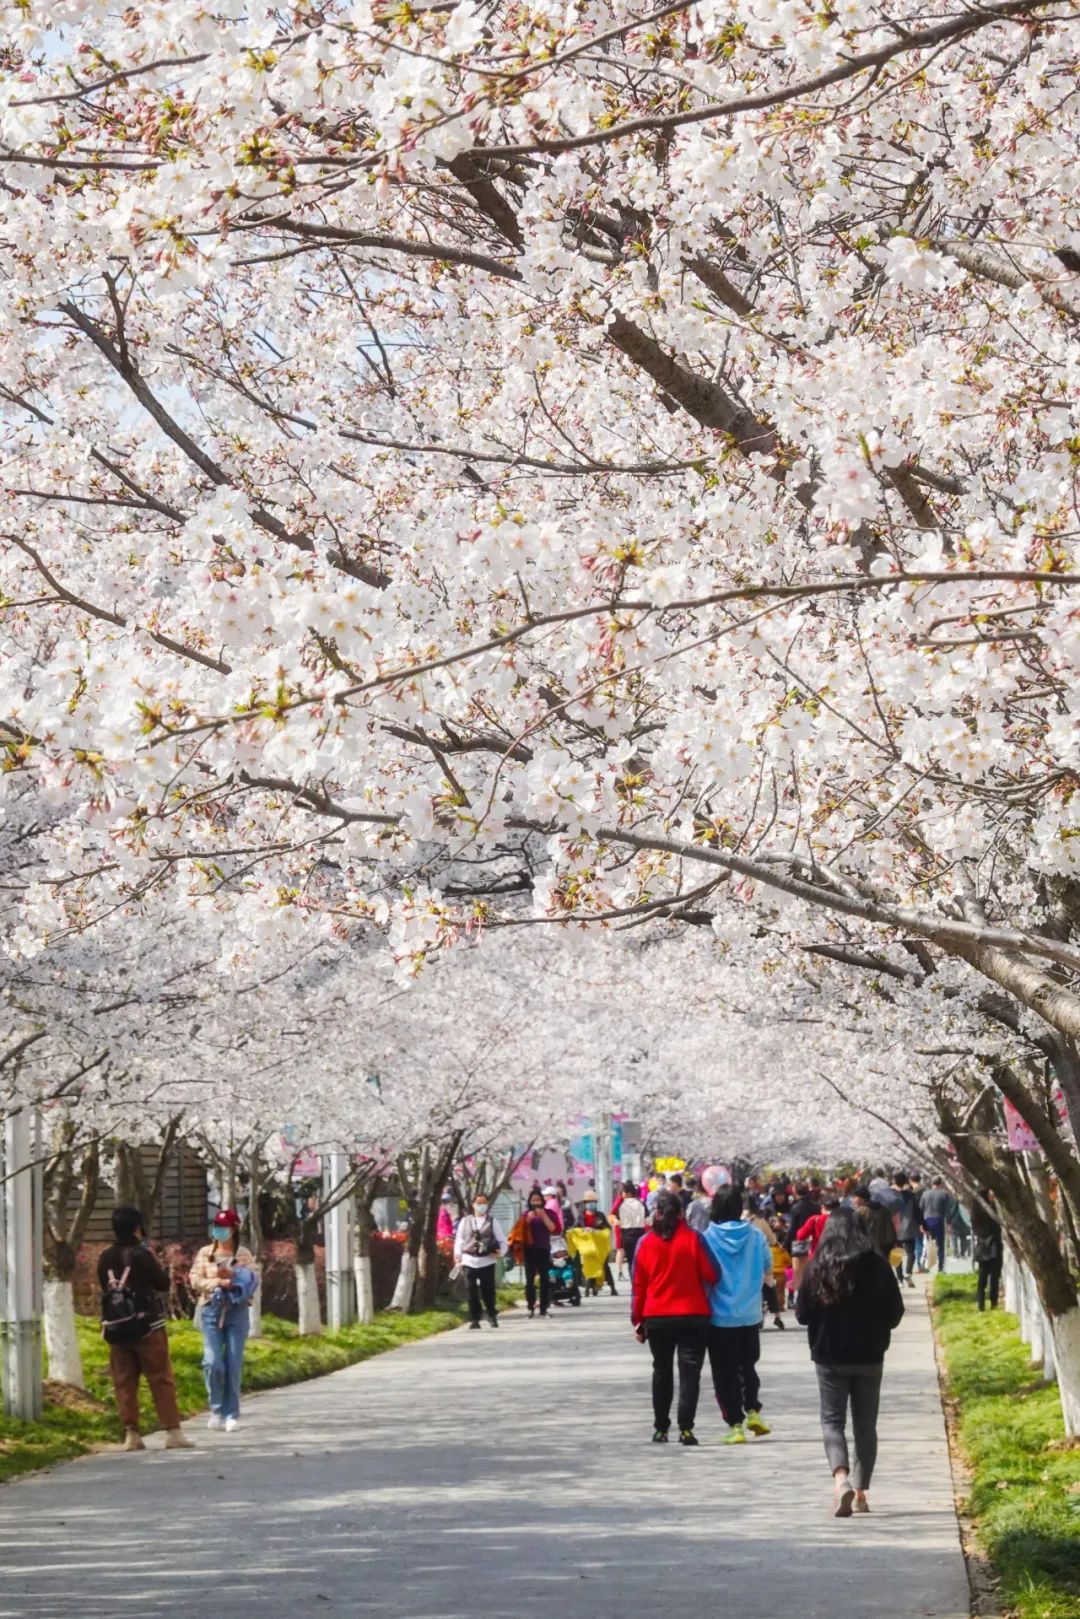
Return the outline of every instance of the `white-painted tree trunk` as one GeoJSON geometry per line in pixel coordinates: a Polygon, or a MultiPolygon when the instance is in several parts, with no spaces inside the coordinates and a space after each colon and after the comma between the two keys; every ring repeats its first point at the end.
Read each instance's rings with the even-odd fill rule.
{"type": "Polygon", "coordinates": [[[1017,1263],[1010,1249],[1006,1248],[1004,1255],[1003,1273],[1004,1285],[1004,1300],[1005,1308],[1009,1313],[1018,1314],[1018,1270],[1017,1263]]]}
{"type": "Polygon", "coordinates": [[[1044,1352],[1043,1341],[1043,1332],[1044,1318],[1043,1311],[1032,1280],[1031,1293],[1028,1303],[1029,1342],[1032,1362],[1041,1367],[1044,1352]]]}
{"type": "Polygon", "coordinates": [[[1052,1323],[1045,1310],[1041,1310],[1042,1322],[1042,1365],[1044,1377],[1048,1380],[1056,1380],[1056,1362],[1052,1323]]]}
{"type": "Polygon", "coordinates": [[[375,1309],[371,1257],[367,1255],[355,1254],[353,1264],[357,1310],[357,1319],[360,1324],[371,1324],[375,1318],[375,1309]]]}
{"type": "Polygon", "coordinates": [[[1051,1318],[1057,1378],[1067,1436],[1080,1436],[1080,1305],[1059,1316],[1051,1318]]]}
{"type": "Polygon", "coordinates": [[[297,1262],[294,1266],[297,1290],[299,1334],[303,1336],[320,1335],[323,1329],[315,1266],[313,1262],[297,1262]]]}
{"type": "Polygon", "coordinates": [[[256,1291],[249,1305],[249,1338],[261,1338],[263,1334],[262,1307],[261,1298],[261,1285],[256,1291]]]}
{"type": "Polygon", "coordinates": [[[411,1307],[417,1271],[417,1258],[406,1250],[403,1254],[401,1267],[389,1309],[408,1312],[411,1307]]]}
{"type": "Polygon", "coordinates": [[[82,1389],[86,1387],[77,1335],[73,1284],[69,1281],[46,1278],[43,1283],[43,1320],[49,1378],[82,1389]]]}
{"type": "Polygon", "coordinates": [[[1020,1266],[1018,1280],[1018,1309],[1020,1338],[1023,1343],[1030,1344],[1031,1338],[1030,1311],[1031,1293],[1028,1274],[1026,1266],[1020,1266]]]}

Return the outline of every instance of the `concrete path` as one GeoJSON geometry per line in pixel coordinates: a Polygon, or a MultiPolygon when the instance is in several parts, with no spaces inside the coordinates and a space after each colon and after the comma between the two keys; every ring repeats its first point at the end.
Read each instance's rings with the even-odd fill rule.
{"type": "Polygon", "coordinates": [[[189,1425],[200,1447],[193,1453],[101,1454],[0,1489],[0,1616],[4,1619],[85,1619],[130,1614],[138,1619],[283,1619],[287,1616],[377,1616],[382,1619],[623,1619],[657,1612],[804,1619],[966,1619],[969,1610],[926,1307],[921,1292],[907,1295],[910,1310],[887,1359],[880,1461],[870,1518],[834,1521],[817,1419],[816,1391],[803,1332],[764,1333],[763,1392],[774,1435],[736,1450],[720,1448],[721,1422],[710,1393],[699,1415],[700,1450],[652,1447],[648,1355],[630,1337],[625,1299],[593,1301],[544,1323],[515,1312],[495,1331],[454,1332],[317,1381],[248,1400],[242,1430],[229,1438],[189,1425]]]}

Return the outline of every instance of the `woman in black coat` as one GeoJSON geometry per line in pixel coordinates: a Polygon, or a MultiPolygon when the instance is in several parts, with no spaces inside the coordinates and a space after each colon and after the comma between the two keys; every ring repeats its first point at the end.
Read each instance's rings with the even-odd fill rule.
{"type": "Polygon", "coordinates": [[[823,1440],[836,1491],[835,1516],[845,1517],[870,1511],[867,1496],[877,1455],[877,1423],[884,1358],[893,1330],[903,1317],[904,1307],[897,1280],[886,1258],[874,1248],[863,1223],[853,1209],[841,1206],[831,1213],[797,1295],[796,1318],[807,1327],[809,1344],[818,1379],[823,1440]],[[848,1401],[852,1414],[854,1464],[850,1466],[846,1430],[848,1401]]]}
{"type": "Polygon", "coordinates": [[[996,1309],[998,1302],[1003,1260],[1003,1239],[1001,1226],[993,1211],[996,1207],[993,1191],[984,1188],[980,1193],[980,1201],[974,1202],[971,1213],[971,1228],[973,1240],[973,1254],[978,1270],[977,1293],[977,1305],[980,1312],[985,1310],[986,1296],[989,1291],[990,1309],[996,1309]]]}

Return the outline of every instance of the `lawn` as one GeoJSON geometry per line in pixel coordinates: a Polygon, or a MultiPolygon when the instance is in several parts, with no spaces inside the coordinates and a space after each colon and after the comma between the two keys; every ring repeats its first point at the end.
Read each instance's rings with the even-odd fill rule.
{"type": "Polygon", "coordinates": [[[967,1509],[975,1523],[977,1536],[1000,1578],[1002,1599],[1018,1619],[1076,1619],[1080,1611],[1080,1448],[1064,1446],[1061,1407],[1056,1387],[1041,1387],[1039,1372],[1031,1368],[1028,1349],[1019,1339],[1017,1318],[1002,1311],[978,1313],[974,1305],[974,1277],[946,1275],[937,1279],[934,1295],[936,1327],[946,1358],[949,1394],[955,1403],[959,1440],[972,1474],[967,1509]]]}
{"type": "MultiPolygon", "coordinates": [[[[29,1425],[0,1415],[0,1483],[22,1473],[74,1458],[97,1445],[116,1443],[122,1438],[107,1368],[108,1358],[96,1318],[79,1318],[78,1328],[87,1388],[85,1396],[62,1385],[48,1385],[43,1421],[29,1425]]],[[[263,1318],[264,1337],[247,1343],[243,1385],[248,1392],[280,1386],[339,1370],[373,1356],[460,1325],[465,1315],[458,1305],[412,1315],[380,1314],[371,1326],[356,1325],[317,1337],[299,1338],[295,1325],[266,1314],[263,1318]]],[[[206,1402],[201,1366],[201,1336],[190,1321],[169,1323],[170,1346],[181,1413],[186,1418],[204,1410],[206,1402]]],[[[154,1429],[157,1421],[143,1385],[144,1432],[154,1429]]],[[[520,1290],[508,1289],[499,1294],[503,1307],[515,1301],[520,1290]]]]}

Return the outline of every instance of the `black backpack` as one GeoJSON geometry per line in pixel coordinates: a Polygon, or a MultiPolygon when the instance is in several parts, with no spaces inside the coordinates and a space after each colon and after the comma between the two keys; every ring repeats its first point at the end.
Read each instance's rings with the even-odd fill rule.
{"type": "Polygon", "coordinates": [[[129,1284],[130,1262],[118,1278],[110,1268],[102,1295],[101,1309],[103,1338],[109,1345],[135,1342],[147,1336],[155,1324],[153,1313],[129,1284]]]}

